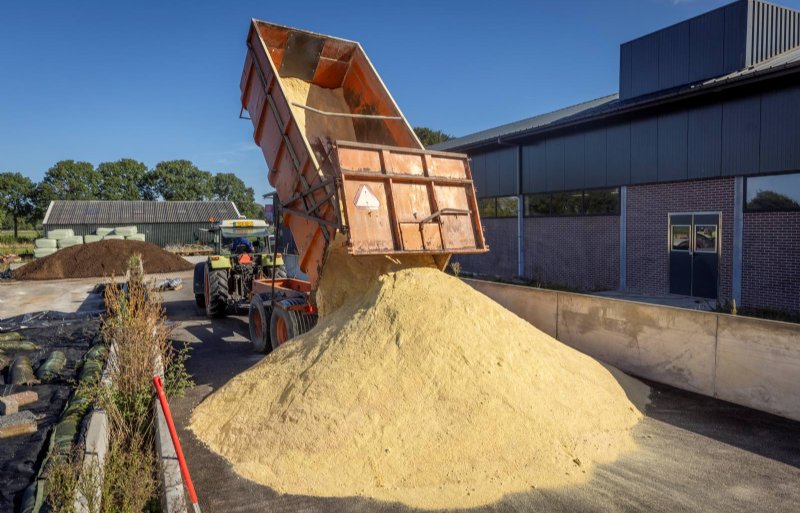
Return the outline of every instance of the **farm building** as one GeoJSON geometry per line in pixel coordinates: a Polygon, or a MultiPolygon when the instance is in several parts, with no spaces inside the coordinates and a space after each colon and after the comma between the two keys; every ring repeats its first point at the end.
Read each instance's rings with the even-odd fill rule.
{"type": "Polygon", "coordinates": [[[617,290],[655,295],[674,294],[719,300],[722,305],[734,299],[739,306],[800,312],[800,12],[757,0],[741,0],[620,45],[619,93],[440,143],[432,149],[469,153],[490,254],[458,258],[464,270],[508,277],[518,277],[585,290],[617,290]]]}
{"type": "Polygon", "coordinates": [[[58,229],[72,229],[76,235],[84,235],[94,234],[98,228],[112,228],[122,226],[136,226],[138,233],[144,234],[147,241],[163,247],[170,244],[185,244],[209,241],[209,235],[202,230],[209,228],[212,224],[211,220],[234,219],[242,217],[234,203],[229,201],[52,201],[44,218],[43,227],[46,232],[58,229]]]}

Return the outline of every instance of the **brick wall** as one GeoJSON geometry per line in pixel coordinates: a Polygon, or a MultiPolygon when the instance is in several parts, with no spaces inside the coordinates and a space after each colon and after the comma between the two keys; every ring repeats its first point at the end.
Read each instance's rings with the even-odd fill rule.
{"type": "Polygon", "coordinates": [[[628,187],[627,216],[627,283],[629,291],[656,294],[669,293],[668,217],[668,213],[721,211],[721,249],[719,266],[720,286],[719,298],[724,301],[731,297],[731,265],[733,232],[734,178],[669,183],[628,187]]]}
{"type": "Polygon", "coordinates": [[[525,258],[525,270],[526,276],[542,282],[565,285],[582,290],[617,290],[619,283],[619,216],[580,216],[578,217],[556,217],[526,218],[524,222],[525,258]]]}
{"type": "MultiPolygon", "coordinates": [[[[524,222],[525,252],[525,276],[543,282],[565,285],[583,290],[600,290],[617,289],[619,280],[619,216],[588,216],[574,217],[526,218],[524,222]]],[[[505,218],[497,219],[482,219],[486,239],[491,251],[487,254],[458,256],[453,259],[460,262],[464,271],[510,278],[517,274],[517,220],[505,218]]]]}
{"type": "Polygon", "coordinates": [[[745,213],[743,231],[742,306],[758,308],[768,308],[800,313],[800,212],[772,212],[768,213],[745,213]]]}
{"type": "Polygon", "coordinates": [[[460,262],[464,271],[473,272],[487,275],[511,278],[517,274],[517,218],[482,218],[485,240],[491,250],[487,253],[476,255],[459,255],[453,257],[453,261],[460,262]]]}

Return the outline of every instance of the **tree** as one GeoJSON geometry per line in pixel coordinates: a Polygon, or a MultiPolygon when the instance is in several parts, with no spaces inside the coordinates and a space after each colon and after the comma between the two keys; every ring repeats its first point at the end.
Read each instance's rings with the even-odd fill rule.
{"type": "Polygon", "coordinates": [[[34,182],[28,178],[17,172],[0,173],[0,205],[5,213],[13,219],[14,238],[18,238],[18,230],[19,220],[31,215],[34,209],[34,196],[36,189],[34,182]]]}
{"type": "Polygon", "coordinates": [[[77,162],[70,159],[58,162],[47,171],[42,181],[38,186],[35,195],[35,200],[37,216],[42,216],[46,210],[50,202],[54,200],[90,200],[97,199],[99,180],[99,175],[90,162],[77,162]]]}
{"type": "Polygon", "coordinates": [[[755,196],[747,203],[747,209],[757,211],[791,211],[800,210],[800,203],[785,195],[769,190],[759,190],[755,196]]]}
{"type": "Polygon", "coordinates": [[[169,201],[200,201],[209,199],[212,195],[212,173],[198,169],[191,161],[186,160],[160,161],[153,170],[146,174],[141,183],[142,197],[149,200],[162,199],[169,201]]]}
{"type": "Polygon", "coordinates": [[[212,184],[212,198],[217,200],[234,202],[241,213],[249,218],[263,218],[264,214],[261,206],[256,203],[254,191],[251,187],[247,187],[244,182],[233,173],[219,173],[213,177],[212,184]]]}
{"type": "Polygon", "coordinates": [[[114,162],[104,162],[98,165],[97,170],[99,181],[98,199],[107,200],[137,200],[142,199],[141,185],[148,171],[147,165],[132,159],[121,159],[114,162]]]}
{"type": "Polygon", "coordinates": [[[453,138],[451,135],[445,133],[440,130],[435,130],[425,127],[414,127],[413,129],[415,133],[425,147],[444,142],[453,138]]]}

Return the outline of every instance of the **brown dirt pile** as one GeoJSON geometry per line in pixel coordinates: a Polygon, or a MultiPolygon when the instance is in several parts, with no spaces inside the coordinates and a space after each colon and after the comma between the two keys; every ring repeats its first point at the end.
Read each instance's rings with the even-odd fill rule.
{"type": "Polygon", "coordinates": [[[630,431],[638,422],[649,391],[645,385],[558,342],[457,279],[429,267],[391,266],[385,258],[356,259],[335,251],[326,266],[319,291],[325,314],[314,330],[286,344],[222,387],[195,409],[190,429],[214,451],[230,460],[238,474],[284,493],[330,497],[363,496],[427,509],[472,507],[495,502],[507,494],[524,492],[534,487],[554,487],[588,481],[595,464],[612,462],[622,453],[636,448],[630,431]]]}
{"type": "MultiPolygon", "coordinates": [[[[297,78],[281,78],[283,88],[289,102],[302,104],[325,112],[344,113],[351,113],[350,109],[345,100],[342,88],[332,89],[326,89],[297,78]]],[[[310,143],[316,144],[320,138],[328,137],[335,140],[356,141],[354,126],[351,118],[327,116],[292,105],[292,109],[301,131],[305,132],[310,143]]]]}
{"type": "Polygon", "coordinates": [[[34,261],[13,272],[13,278],[20,280],[43,280],[73,278],[101,277],[113,275],[122,276],[127,268],[129,258],[134,254],[141,254],[145,273],[164,273],[191,270],[193,265],[180,257],[165,251],[151,243],[128,240],[106,240],[89,244],[72,246],[61,250],[49,256],[34,261]]]}

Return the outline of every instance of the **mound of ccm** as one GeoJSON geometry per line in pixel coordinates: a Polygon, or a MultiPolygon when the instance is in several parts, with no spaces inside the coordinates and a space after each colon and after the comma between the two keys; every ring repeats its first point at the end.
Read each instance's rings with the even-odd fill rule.
{"type": "Polygon", "coordinates": [[[469,507],[496,502],[507,494],[584,482],[590,478],[593,465],[614,461],[621,453],[636,449],[631,430],[638,422],[649,391],[645,385],[558,342],[455,278],[423,264],[418,257],[398,263],[384,257],[352,258],[339,249],[334,250],[323,274],[317,299],[322,317],[315,329],[285,344],[207,398],[193,413],[191,430],[213,450],[229,460],[238,474],[283,493],[330,497],[363,496],[427,509],[469,507]]]}

